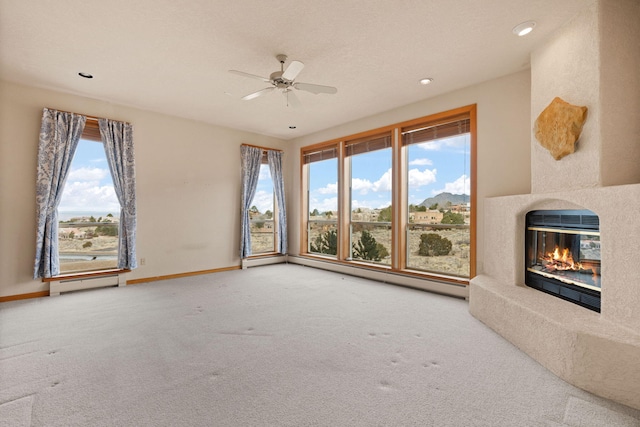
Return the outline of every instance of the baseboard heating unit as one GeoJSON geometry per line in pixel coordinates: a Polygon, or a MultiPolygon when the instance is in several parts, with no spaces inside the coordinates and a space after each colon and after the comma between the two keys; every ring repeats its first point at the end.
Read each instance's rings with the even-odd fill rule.
{"type": "Polygon", "coordinates": [[[61,293],[95,288],[115,286],[122,287],[126,285],[126,273],[115,273],[111,275],[104,275],[89,277],[68,278],[57,281],[50,281],[50,296],[57,296],[61,293]]]}

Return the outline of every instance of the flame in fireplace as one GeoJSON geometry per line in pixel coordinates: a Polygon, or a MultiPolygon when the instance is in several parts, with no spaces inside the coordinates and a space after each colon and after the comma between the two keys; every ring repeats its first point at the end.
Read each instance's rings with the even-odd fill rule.
{"type": "Polygon", "coordinates": [[[560,249],[557,245],[552,253],[548,253],[546,257],[542,260],[545,267],[561,271],[571,270],[576,271],[583,269],[581,263],[574,261],[572,256],[568,248],[560,249]]]}

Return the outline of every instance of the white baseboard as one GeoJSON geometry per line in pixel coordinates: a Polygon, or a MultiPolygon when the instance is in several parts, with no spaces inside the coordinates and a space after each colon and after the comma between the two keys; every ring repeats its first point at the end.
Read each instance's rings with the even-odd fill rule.
{"type": "Polygon", "coordinates": [[[440,282],[430,279],[406,275],[399,273],[382,271],[359,266],[354,266],[304,257],[288,255],[288,262],[322,269],[384,282],[423,290],[450,296],[467,299],[469,295],[468,286],[447,282],[440,282]]]}
{"type": "Polygon", "coordinates": [[[246,269],[246,268],[273,264],[284,263],[288,261],[288,255],[272,255],[274,256],[269,256],[249,258],[242,259],[242,269],[246,269]]]}
{"type": "Polygon", "coordinates": [[[112,275],[91,277],[63,280],[50,282],[50,296],[58,296],[60,293],[73,291],[90,289],[102,287],[116,286],[121,287],[126,285],[126,273],[116,273],[112,275]]]}

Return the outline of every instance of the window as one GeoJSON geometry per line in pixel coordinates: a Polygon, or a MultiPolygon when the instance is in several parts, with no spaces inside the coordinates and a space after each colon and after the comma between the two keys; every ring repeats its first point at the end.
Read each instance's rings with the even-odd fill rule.
{"type": "Polygon", "coordinates": [[[474,176],[475,140],[475,104],[431,116],[425,117],[302,149],[302,186],[307,190],[302,202],[307,217],[303,219],[302,252],[313,256],[330,255],[340,261],[363,263],[375,268],[419,275],[431,275],[456,282],[464,281],[475,274],[474,176]]]}
{"type": "Polygon", "coordinates": [[[307,182],[307,195],[308,202],[306,212],[305,230],[306,244],[303,251],[328,256],[337,256],[338,228],[338,176],[337,147],[334,145],[317,150],[310,149],[303,154],[303,162],[305,166],[306,174],[303,174],[303,180],[307,182]]]}
{"type": "Polygon", "coordinates": [[[349,246],[351,259],[391,265],[391,251],[392,174],[391,134],[384,134],[346,143],[346,154],[348,158],[350,173],[350,242],[349,246]]]}
{"type": "MultiPolygon", "coordinates": [[[[136,223],[135,159],[133,141],[133,126],[129,123],[102,118],[88,118],[79,114],[44,108],[42,118],[38,149],[38,161],[36,185],[36,242],[33,277],[47,279],[60,275],[59,226],[58,212],[66,187],[68,193],[73,186],[65,187],[76,158],[74,175],[91,175],[91,168],[85,165],[78,166],[78,160],[84,156],[74,157],[81,139],[87,140],[82,145],[90,151],[97,146],[85,145],[91,141],[102,141],[101,147],[107,161],[113,184],[101,183],[99,178],[94,184],[114,190],[120,208],[118,212],[117,253],[117,269],[133,269],[137,267],[135,244],[136,223]]],[[[104,212],[104,218],[89,215],[88,221],[77,221],[86,230],[70,230],[64,237],[73,243],[77,233],[85,238],[113,234],[115,214],[104,212]]],[[[80,206],[85,210],[93,210],[100,204],[81,200],[80,206]]],[[[93,243],[84,242],[78,252],[96,249],[93,243]]],[[[94,254],[91,261],[97,261],[99,254],[94,254]]],[[[72,267],[75,272],[86,269],[72,267]]],[[[67,193],[64,207],[70,200],[67,193]]],[[[87,271],[96,267],[85,265],[87,271]]],[[[99,171],[99,175],[108,176],[99,171]]]]}
{"type": "MultiPolygon", "coordinates": [[[[69,175],[65,184],[60,204],[58,208],[58,248],[61,273],[113,269],[117,267],[119,218],[120,206],[116,195],[102,142],[89,139],[81,139],[74,154],[69,175]]],[[[84,132],[82,138],[87,138],[84,132]]]]}
{"type": "Polygon", "coordinates": [[[470,257],[471,237],[470,233],[471,215],[470,188],[471,184],[470,171],[470,119],[465,116],[459,118],[448,118],[444,123],[434,124],[429,122],[402,129],[402,142],[407,151],[407,174],[408,214],[406,232],[407,246],[406,250],[407,268],[455,276],[470,277],[470,257]]]}
{"type": "Polygon", "coordinates": [[[266,153],[264,152],[262,159],[256,192],[252,201],[249,213],[250,219],[251,244],[252,254],[257,255],[276,251],[276,237],[275,235],[277,228],[275,223],[277,216],[274,212],[275,200],[273,181],[271,175],[266,153]]]}

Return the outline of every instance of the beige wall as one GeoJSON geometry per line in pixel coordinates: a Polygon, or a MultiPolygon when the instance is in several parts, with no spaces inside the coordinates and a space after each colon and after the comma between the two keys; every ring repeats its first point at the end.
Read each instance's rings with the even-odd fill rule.
{"type": "Polygon", "coordinates": [[[556,96],[572,104],[588,107],[589,111],[575,153],[556,162],[532,135],[532,193],[545,193],[564,190],[568,188],[585,188],[640,183],[640,168],[637,163],[640,156],[640,122],[636,114],[640,109],[640,27],[636,24],[640,13],[640,3],[636,0],[589,0],[587,7],[532,54],[532,122],[556,96]]]}
{"type": "Polygon", "coordinates": [[[282,149],[286,146],[282,140],[89,99],[0,81],[0,297],[48,290],[48,284],[32,280],[35,238],[35,180],[38,137],[42,108],[46,107],[131,122],[134,126],[137,181],[138,215],[137,254],[146,259],[146,265],[135,270],[127,279],[143,278],[235,266],[239,266],[240,144],[246,143],[282,149]]]}
{"type": "MultiPolygon", "coordinates": [[[[290,199],[290,219],[298,219],[300,211],[299,160],[301,147],[379,127],[433,114],[471,104],[477,104],[477,113],[478,121],[477,132],[478,162],[477,167],[478,225],[484,224],[483,215],[483,201],[484,197],[529,193],[531,180],[530,171],[530,137],[531,133],[530,110],[530,71],[526,70],[521,72],[493,80],[366,118],[294,140],[292,146],[296,150],[289,155],[289,169],[292,173],[291,180],[294,184],[290,199]]],[[[297,254],[299,249],[300,225],[292,222],[289,230],[290,253],[297,254]]],[[[482,272],[483,255],[482,250],[483,229],[481,225],[478,229],[478,246],[477,267],[478,273],[482,272]]]]}
{"type": "MultiPolygon", "coordinates": [[[[76,96],[4,82],[0,84],[0,297],[48,290],[48,285],[31,279],[35,236],[35,177],[38,134],[42,107],[46,107],[127,121],[134,125],[137,168],[138,228],[137,244],[138,258],[146,258],[146,264],[135,270],[128,279],[145,278],[240,265],[239,244],[240,144],[247,143],[284,149],[290,253],[297,254],[299,246],[299,148],[305,145],[475,103],[478,107],[478,224],[482,224],[483,197],[528,193],[530,182],[530,72],[526,70],[521,72],[324,131],[310,136],[287,142],[273,138],[229,129],[76,96]]],[[[482,271],[482,251],[478,252],[478,272],[482,271]]],[[[479,227],[478,240],[482,242],[483,230],[479,227]]]]}

